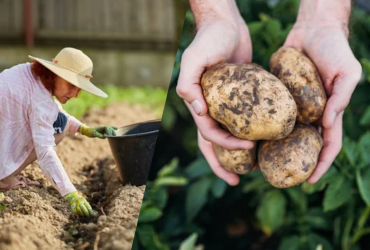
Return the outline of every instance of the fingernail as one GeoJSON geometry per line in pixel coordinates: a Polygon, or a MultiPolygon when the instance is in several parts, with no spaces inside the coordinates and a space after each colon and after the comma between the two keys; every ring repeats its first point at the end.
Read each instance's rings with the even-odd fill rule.
{"type": "Polygon", "coordinates": [[[194,100],[191,104],[192,107],[194,111],[197,115],[200,115],[202,110],[202,106],[200,102],[198,100],[194,100]]]}
{"type": "Polygon", "coordinates": [[[335,126],[334,125],[335,120],[337,116],[337,113],[335,112],[333,112],[332,116],[331,127],[335,126]]]}

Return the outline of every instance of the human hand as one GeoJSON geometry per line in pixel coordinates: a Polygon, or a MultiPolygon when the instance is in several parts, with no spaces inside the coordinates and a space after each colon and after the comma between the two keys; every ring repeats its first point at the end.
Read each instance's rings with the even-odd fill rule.
{"type": "Polygon", "coordinates": [[[84,124],[82,124],[80,128],[80,133],[91,138],[97,137],[98,138],[103,139],[105,138],[104,134],[111,135],[109,136],[114,136],[116,135],[115,130],[117,130],[117,127],[109,126],[90,127],[84,124]]]}
{"type": "Polygon", "coordinates": [[[252,47],[248,29],[240,14],[234,1],[217,1],[217,5],[213,0],[209,11],[199,10],[200,6],[207,5],[207,1],[197,6],[192,6],[193,11],[197,24],[198,31],[194,40],[191,44],[184,52],[181,63],[181,68],[177,88],[177,92],[180,97],[184,99],[185,103],[190,111],[198,128],[198,132],[199,147],[216,175],[228,182],[231,185],[237,185],[239,178],[235,175],[225,171],[218,170],[220,165],[214,152],[212,142],[230,150],[243,149],[248,149],[253,147],[254,143],[249,141],[238,139],[228,132],[221,129],[216,121],[207,114],[207,105],[203,97],[202,90],[200,86],[200,79],[205,69],[214,65],[222,61],[237,63],[246,63],[251,61],[252,53],[252,47]],[[206,13],[208,16],[201,16],[200,13],[206,13]]]}
{"type": "Polygon", "coordinates": [[[352,94],[361,76],[361,66],[354,56],[347,41],[348,31],[342,23],[335,20],[324,21],[298,20],[288,36],[284,46],[294,47],[303,51],[313,62],[317,67],[324,85],[328,99],[322,119],[317,123],[321,127],[324,141],[324,145],[320,155],[316,168],[312,174],[307,180],[308,183],[312,184],[318,181],[327,171],[341,150],[342,144],[342,125],[343,113],[350,100],[352,94]]]}
{"type": "Polygon", "coordinates": [[[77,214],[83,216],[92,216],[94,215],[94,211],[92,209],[90,205],[86,200],[85,198],[80,195],[77,191],[76,191],[68,194],[64,197],[69,204],[74,214],[77,214]]]}

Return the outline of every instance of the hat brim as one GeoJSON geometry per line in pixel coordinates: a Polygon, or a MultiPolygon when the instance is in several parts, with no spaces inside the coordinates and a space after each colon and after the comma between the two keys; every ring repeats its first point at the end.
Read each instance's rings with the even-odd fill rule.
{"type": "Polygon", "coordinates": [[[80,75],[53,62],[42,59],[35,57],[29,55],[28,57],[34,60],[35,60],[47,68],[60,77],[79,88],[92,94],[103,98],[107,98],[108,96],[107,94],[98,88],[92,83],[91,84],[90,79],[84,76],[80,75]]]}

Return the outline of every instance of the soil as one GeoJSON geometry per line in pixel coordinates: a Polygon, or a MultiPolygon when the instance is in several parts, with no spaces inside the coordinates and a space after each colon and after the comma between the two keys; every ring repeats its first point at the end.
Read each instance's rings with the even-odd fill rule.
{"type": "MultiPolygon", "coordinates": [[[[25,177],[41,182],[40,186],[8,191],[0,194],[0,250],[12,250],[25,249],[29,250],[74,249],[91,249],[114,250],[131,249],[144,192],[145,186],[136,187],[129,185],[123,186],[120,181],[118,172],[107,140],[89,138],[81,135],[75,136],[67,135],[57,147],[57,152],[71,180],[79,191],[84,194],[98,215],[92,218],[80,217],[73,215],[68,204],[46,180],[36,162],[26,168],[22,173],[25,177]]],[[[90,126],[103,125],[117,126],[118,127],[142,121],[161,118],[150,110],[138,105],[114,104],[102,109],[92,109],[88,111],[81,121],[90,126]]]]}

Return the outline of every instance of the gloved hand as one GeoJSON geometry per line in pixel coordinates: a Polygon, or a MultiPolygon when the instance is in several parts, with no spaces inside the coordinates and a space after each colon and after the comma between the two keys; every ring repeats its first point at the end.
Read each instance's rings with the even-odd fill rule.
{"type": "Polygon", "coordinates": [[[90,127],[84,124],[82,124],[80,128],[80,133],[91,138],[97,137],[102,139],[106,139],[105,138],[104,134],[111,135],[116,135],[115,130],[117,130],[117,127],[109,126],[90,127]]]}
{"type": "Polygon", "coordinates": [[[92,216],[94,215],[94,211],[92,209],[90,205],[86,200],[85,198],[80,195],[77,191],[75,191],[68,194],[64,197],[68,203],[69,203],[74,214],[77,214],[83,216],[92,216]]]}

